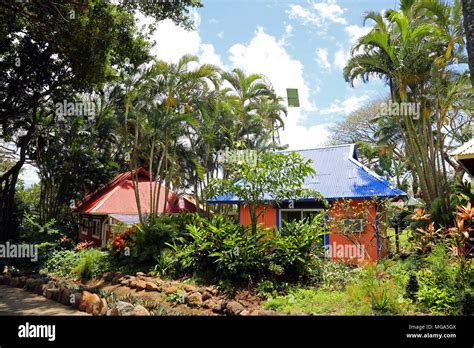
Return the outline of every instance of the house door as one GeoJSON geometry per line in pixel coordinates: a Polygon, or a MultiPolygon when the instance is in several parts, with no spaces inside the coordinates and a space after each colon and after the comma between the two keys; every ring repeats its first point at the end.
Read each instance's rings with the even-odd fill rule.
{"type": "Polygon", "coordinates": [[[102,223],[101,236],[101,247],[104,248],[106,247],[107,239],[106,240],[107,232],[106,234],[108,224],[106,222],[108,221],[106,220],[102,223]]]}

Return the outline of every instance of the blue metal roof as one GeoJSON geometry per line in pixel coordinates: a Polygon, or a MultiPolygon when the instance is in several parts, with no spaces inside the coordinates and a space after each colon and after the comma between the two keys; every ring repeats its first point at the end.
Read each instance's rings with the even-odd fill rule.
{"type": "MultiPolygon", "coordinates": [[[[356,148],[355,144],[347,144],[345,145],[331,146],[305,150],[301,150],[293,151],[300,154],[304,158],[312,160],[312,166],[316,172],[316,175],[306,178],[304,187],[318,191],[328,200],[343,199],[393,198],[406,196],[405,193],[397,188],[385,179],[361,164],[357,159],[356,148]]],[[[239,199],[230,195],[223,195],[207,201],[210,203],[239,203],[239,199]]]]}

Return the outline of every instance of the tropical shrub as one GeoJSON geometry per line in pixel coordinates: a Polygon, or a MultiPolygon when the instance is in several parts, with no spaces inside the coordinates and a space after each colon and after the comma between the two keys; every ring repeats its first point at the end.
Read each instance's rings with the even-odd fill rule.
{"type": "MultiPolygon", "coordinates": [[[[119,236],[126,241],[126,246],[130,248],[130,256],[126,259],[131,263],[140,265],[150,265],[160,259],[162,251],[168,247],[168,244],[180,241],[184,242],[184,238],[188,235],[185,229],[183,229],[182,224],[195,218],[193,214],[163,214],[151,220],[148,220],[134,226],[132,231],[125,236],[119,236]]],[[[115,239],[112,244],[123,248],[115,239]]]]}
{"type": "Polygon", "coordinates": [[[79,251],[67,250],[54,251],[49,258],[44,262],[40,271],[41,274],[53,274],[60,277],[82,279],[89,279],[107,271],[111,270],[110,261],[110,257],[108,252],[101,251],[97,249],[84,249],[79,251]]]}
{"type": "Polygon", "coordinates": [[[306,223],[297,222],[285,224],[280,232],[259,227],[255,233],[242,226],[218,216],[209,221],[202,218],[194,224],[187,226],[191,240],[184,243],[169,244],[174,248],[178,266],[182,272],[191,273],[195,272],[206,273],[210,276],[227,279],[242,280],[247,280],[268,278],[284,280],[289,279],[314,280],[321,278],[322,266],[317,254],[322,255],[322,246],[319,242],[326,230],[321,218],[317,217],[306,223]]]}

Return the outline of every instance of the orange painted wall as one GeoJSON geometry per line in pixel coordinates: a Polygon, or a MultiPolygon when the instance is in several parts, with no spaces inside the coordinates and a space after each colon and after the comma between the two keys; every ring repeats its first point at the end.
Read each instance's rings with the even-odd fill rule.
{"type": "MultiPolygon", "coordinates": [[[[270,206],[268,206],[263,213],[258,219],[258,224],[262,224],[267,227],[271,228],[275,228],[277,219],[276,213],[276,209],[270,206]]],[[[246,226],[251,224],[250,211],[249,206],[240,205],[239,221],[241,225],[246,226]]],[[[257,214],[261,213],[262,208],[258,206],[257,210],[257,214]]]]}
{"type": "MultiPolygon", "coordinates": [[[[369,205],[366,201],[355,200],[350,202],[349,206],[345,206],[341,203],[337,201],[333,202],[328,212],[330,220],[335,219],[341,220],[345,218],[367,218],[368,222],[365,226],[363,232],[353,234],[355,240],[359,243],[364,246],[366,252],[364,254],[364,260],[370,261],[374,261],[378,259],[377,254],[377,246],[376,227],[378,224],[379,230],[379,235],[383,235],[385,230],[381,227],[385,225],[380,221],[385,217],[379,210],[379,223],[376,222],[376,217],[377,209],[375,203],[371,202],[369,205]]],[[[341,233],[339,228],[334,224],[330,225],[329,245],[347,245],[354,245],[352,241],[341,233]]],[[[381,251],[380,249],[379,259],[385,257],[387,253],[387,249],[383,238],[379,238],[381,251]]],[[[333,255],[332,259],[341,259],[341,258],[333,255]]],[[[357,259],[353,261],[357,263],[357,259]]],[[[349,258],[342,258],[347,260],[349,258]]]]}
{"type": "MultiPolygon", "coordinates": [[[[367,204],[367,201],[353,200],[349,206],[344,207],[337,201],[332,202],[328,212],[330,219],[333,218],[340,220],[344,218],[359,218],[362,212],[368,213],[364,214],[369,221],[366,225],[363,232],[357,234],[357,241],[363,245],[366,251],[364,254],[364,260],[371,261],[377,260],[376,215],[377,212],[375,203],[367,204]]],[[[276,208],[271,207],[267,207],[263,215],[259,218],[258,222],[269,228],[276,228],[277,216],[278,212],[276,208]]],[[[332,224],[330,228],[329,241],[329,245],[336,243],[336,246],[353,245],[349,239],[338,231],[337,225],[332,224]]],[[[245,226],[251,224],[249,207],[240,205],[240,211],[239,216],[241,224],[245,226]]],[[[383,238],[379,238],[380,242],[380,251],[379,258],[385,257],[387,253],[387,246],[383,238]]],[[[382,237],[385,234],[384,224],[380,221],[386,217],[382,212],[378,211],[379,217],[379,233],[382,237]]],[[[332,255],[332,259],[342,259],[336,255],[332,255]]],[[[347,261],[350,260],[347,258],[341,258],[347,261]]],[[[353,261],[357,264],[357,259],[353,261]]],[[[260,207],[257,212],[261,211],[260,207]]]]}

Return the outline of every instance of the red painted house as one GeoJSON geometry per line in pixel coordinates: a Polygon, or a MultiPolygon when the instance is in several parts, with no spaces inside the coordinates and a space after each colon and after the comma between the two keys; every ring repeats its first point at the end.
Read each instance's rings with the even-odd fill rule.
{"type": "MultiPolygon", "coordinates": [[[[303,157],[312,161],[312,166],[317,175],[305,178],[304,186],[322,194],[329,204],[328,208],[318,199],[308,199],[275,203],[269,199],[264,212],[257,222],[267,227],[280,229],[283,221],[300,220],[317,213],[324,213],[329,222],[329,232],[325,237],[324,243],[329,257],[336,259],[352,260],[356,262],[364,260],[376,260],[382,258],[387,254],[388,248],[386,234],[386,214],[380,201],[404,198],[406,194],[378,175],[363,165],[358,161],[355,143],[305,150],[295,151],[303,157]],[[364,253],[361,258],[359,253],[364,253]]],[[[209,200],[209,203],[220,204],[234,204],[238,206],[239,222],[244,225],[250,225],[250,209],[237,197],[229,195],[224,195],[209,200]]]]}
{"type": "MultiPolygon", "coordinates": [[[[118,175],[108,183],[97,190],[85,196],[83,200],[75,207],[75,211],[79,214],[80,228],[79,235],[79,241],[93,241],[96,246],[101,247],[105,247],[108,240],[112,238],[113,233],[123,231],[124,227],[129,227],[139,222],[139,218],[134,187],[134,182],[132,179],[135,172],[127,172],[118,175]]],[[[196,212],[196,206],[192,197],[184,195],[179,195],[171,190],[165,209],[166,188],[161,184],[158,213],[175,213],[185,211],[196,212]]],[[[138,171],[138,180],[141,210],[143,214],[149,213],[150,203],[150,175],[145,169],[141,168],[138,171]]],[[[154,190],[155,184],[153,181],[151,188],[154,190]]]]}

